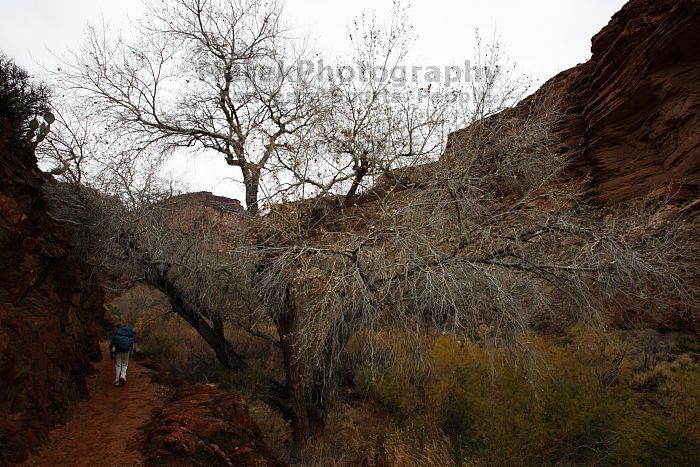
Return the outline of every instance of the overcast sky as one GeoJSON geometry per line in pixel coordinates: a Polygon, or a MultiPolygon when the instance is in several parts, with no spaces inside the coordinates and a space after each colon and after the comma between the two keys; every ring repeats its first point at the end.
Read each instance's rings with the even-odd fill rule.
{"type": "MultiPolygon", "coordinates": [[[[409,65],[428,65],[443,66],[460,65],[472,55],[475,28],[479,28],[484,36],[489,37],[496,31],[510,61],[515,62],[518,71],[531,77],[536,87],[555,74],[588,59],[590,55],[590,38],[606,25],[612,15],[622,7],[624,0],[479,0],[412,0],[409,14],[418,37],[409,65]]],[[[128,30],[129,19],[138,18],[142,0],[0,0],[0,49],[34,74],[41,74],[42,67],[53,68],[57,65],[52,54],[62,55],[79,45],[86,25],[104,23],[128,30]]],[[[285,10],[291,23],[297,27],[310,29],[318,48],[333,55],[342,54],[347,38],[348,27],[355,16],[366,13],[383,17],[391,8],[392,0],[356,0],[339,2],[328,0],[287,0],[285,10]]],[[[236,169],[227,166],[221,157],[180,160],[174,167],[175,175],[185,181],[193,191],[205,190],[241,199],[241,186],[228,177],[239,178],[236,169]]]]}

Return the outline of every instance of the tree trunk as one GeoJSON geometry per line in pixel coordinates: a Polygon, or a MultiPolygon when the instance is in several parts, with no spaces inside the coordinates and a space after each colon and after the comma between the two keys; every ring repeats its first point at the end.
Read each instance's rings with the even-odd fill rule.
{"type": "Polygon", "coordinates": [[[276,324],[277,330],[279,335],[285,371],[285,376],[287,389],[291,402],[291,406],[294,418],[295,427],[294,434],[294,439],[297,446],[301,446],[305,440],[309,437],[311,432],[310,419],[306,404],[302,369],[300,367],[294,347],[293,331],[295,326],[296,318],[296,311],[293,304],[288,302],[288,306],[286,312],[278,317],[276,324]]]}
{"type": "Polygon", "coordinates": [[[242,168],[243,180],[244,178],[245,196],[246,208],[249,215],[253,216],[257,215],[259,211],[258,202],[258,196],[260,177],[260,172],[259,168],[253,165],[251,165],[242,168]]]}
{"type": "Polygon", "coordinates": [[[297,311],[295,301],[289,289],[286,290],[286,312],[280,315],[275,322],[280,339],[284,363],[287,390],[291,401],[291,408],[293,413],[295,426],[294,435],[294,441],[298,448],[302,447],[305,442],[318,432],[323,425],[322,411],[320,406],[321,400],[317,395],[317,391],[310,391],[305,380],[304,370],[295,345],[295,334],[297,322],[297,311]]]}
{"type": "Polygon", "coordinates": [[[194,309],[180,293],[177,287],[167,278],[167,274],[159,268],[151,266],[145,278],[149,284],[155,287],[167,296],[174,311],[189,323],[200,335],[214,351],[218,361],[227,369],[240,370],[245,369],[247,365],[241,356],[236,353],[231,344],[225,337],[223,333],[223,322],[220,328],[211,326],[198,311],[194,309]]]}

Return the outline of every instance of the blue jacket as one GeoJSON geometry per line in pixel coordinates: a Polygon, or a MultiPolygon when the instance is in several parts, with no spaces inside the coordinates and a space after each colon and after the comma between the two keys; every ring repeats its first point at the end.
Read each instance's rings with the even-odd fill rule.
{"type": "Polygon", "coordinates": [[[116,329],[112,342],[116,345],[118,352],[128,352],[132,350],[134,337],[136,333],[132,326],[123,326],[116,329]]]}

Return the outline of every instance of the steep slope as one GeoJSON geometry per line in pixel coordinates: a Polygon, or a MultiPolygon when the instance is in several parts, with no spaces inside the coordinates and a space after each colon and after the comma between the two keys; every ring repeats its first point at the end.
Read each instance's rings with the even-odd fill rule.
{"type": "MultiPolygon", "coordinates": [[[[546,93],[561,100],[563,116],[555,129],[562,151],[571,154],[576,171],[592,176],[592,188],[602,202],[618,202],[643,196],[660,186],[671,184],[683,189],[682,194],[687,200],[698,196],[700,183],[700,58],[697,47],[700,42],[700,0],[630,0],[611,20],[608,25],[592,38],[592,55],[589,61],[562,72],[548,81],[534,96],[540,96],[546,93]]],[[[520,107],[528,105],[528,98],[520,107]]],[[[451,139],[459,138],[459,131],[451,139]]]]}
{"type": "Polygon", "coordinates": [[[35,155],[31,146],[17,139],[8,122],[0,121],[0,464],[21,461],[29,450],[45,439],[48,429],[66,418],[71,401],[87,396],[85,374],[92,370],[90,361],[101,358],[96,336],[103,313],[103,293],[92,277],[90,270],[71,253],[68,237],[62,228],[48,217],[41,191],[43,176],[37,168],[35,155]]]}

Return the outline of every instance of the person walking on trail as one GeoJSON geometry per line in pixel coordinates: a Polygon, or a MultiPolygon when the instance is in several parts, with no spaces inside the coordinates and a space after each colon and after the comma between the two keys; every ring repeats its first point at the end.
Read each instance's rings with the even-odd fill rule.
{"type": "Polygon", "coordinates": [[[133,327],[128,325],[124,326],[119,326],[116,330],[113,338],[110,344],[110,358],[115,360],[115,365],[116,373],[114,386],[122,386],[126,384],[126,375],[129,358],[133,353],[134,347],[134,338],[136,333],[133,327]]]}

